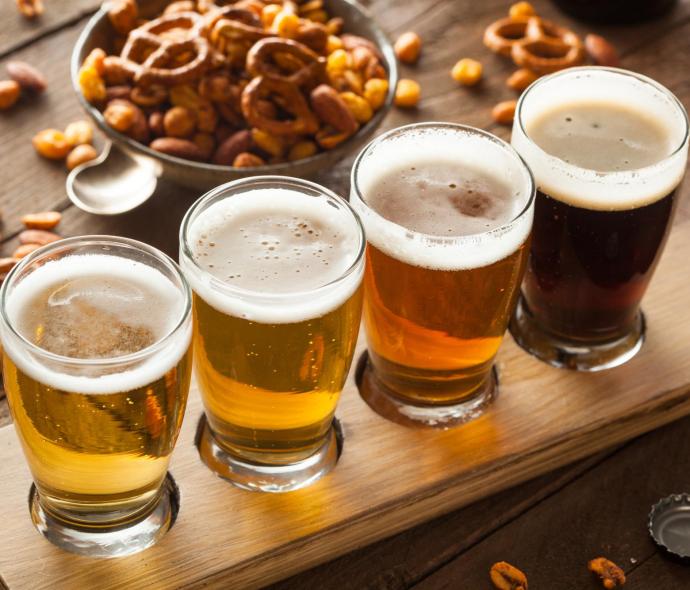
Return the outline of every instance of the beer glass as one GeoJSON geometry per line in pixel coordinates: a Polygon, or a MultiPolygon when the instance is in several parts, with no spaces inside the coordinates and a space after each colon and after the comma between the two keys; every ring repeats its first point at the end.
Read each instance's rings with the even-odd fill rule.
{"type": "Polygon", "coordinates": [[[205,408],[205,423],[201,425],[198,443],[201,460],[218,475],[245,489],[282,493],[308,485],[333,468],[339,454],[333,421],[336,405],[351,364],[361,318],[364,237],[360,221],[347,202],[321,186],[298,179],[266,175],[227,183],[206,194],[192,206],[182,222],[180,262],[193,290],[195,370],[205,408]]]}
{"type": "Polygon", "coordinates": [[[445,123],[420,123],[393,130],[372,141],[357,158],[352,173],[351,203],[363,220],[368,240],[365,280],[364,318],[368,342],[368,363],[360,381],[360,394],[374,410],[394,421],[408,425],[447,427],[477,417],[495,397],[497,384],[492,366],[515,304],[526,262],[533,211],[534,186],[530,172],[510,145],[491,134],[470,127],[445,123]]]}
{"type": "Polygon", "coordinates": [[[176,516],[178,502],[174,483],[165,476],[185,410],[191,371],[191,293],[175,262],[154,248],[129,239],[106,236],[88,236],[61,240],[36,250],[20,262],[5,279],[0,292],[0,320],[4,353],[4,382],[15,427],[34,480],[29,504],[34,525],[46,538],[63,549],[88,556],[111,557],[126,555],[145,549],[162,537],[176,516]]]}
{"type": "Polygon", "coordinates": [[[520,97],[511,142],[533,171],[538,188],[531,251],[521,297],[510,330],[521,347],[551,365],[585,371],[594,371],[618,366],[633,357],[642,347],[645,325],[640,303],[655,270],[670,228],[686,164],[688,148],[688,123],[684,108],[668,90],[645,76],[622,70],[597,67],[568,69],[538,80],[520,97]]]}

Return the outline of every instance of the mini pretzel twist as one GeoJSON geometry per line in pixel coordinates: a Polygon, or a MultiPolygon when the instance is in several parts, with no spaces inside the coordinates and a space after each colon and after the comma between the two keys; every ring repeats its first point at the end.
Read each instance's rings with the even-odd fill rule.
{"type": "Polygon", "coordinates": [[[326,60],[303,44],[293,40],[274,37],[270,37],[254,44],[247,56],[247,69],[252,75],[284,80],[300,87],[306,86],[311,88],[326,80],[326,60]]]}
{"type": "Polygon", "coordinates": [[[272,134],[283,136],[297,136],[316,133],[319,128],[319,123],[299,88],[295,83],[283,78],[258,75],[243,90],[241,101],[242,111],[249,124],[272,134]],[[286,120],[280,120],[267,114],[260,106],[260,101],[273,96],[283,110],[292,115],[294,119],[286,120]]]}
{"type": "Polygon", "coordinates": [[[185,83],[199,76],[206,66],[210,55],[210,45],[203,34],[205,25],[203,18],[194,12],[180,12],[159,17],[132,31],[121,53],[122,67],[132,75],[135,82],[144,86],[154,84],[172,85],[185,83]],[[175,66],[175,59],[190,53],[194,56],[191,61],[175,66]]]}
{"type": "Polygon", "coordinates": [[[494,22],[485,31],[484,42],[491,50],[502,55],[511,56],[516,65],[526,68],[540,75],[551,73],[583,63],[585,55],[583,44],[578,35],[570,30],[538,17],[523,17],[513,18],[509,17],[494,22]]]}

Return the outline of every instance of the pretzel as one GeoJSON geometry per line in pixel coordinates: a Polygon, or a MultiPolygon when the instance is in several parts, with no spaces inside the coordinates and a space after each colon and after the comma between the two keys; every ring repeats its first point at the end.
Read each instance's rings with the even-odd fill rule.
{"type": "Polygon", "coordinates": [[[326,60],[304,45],[294,40],[271,37],[254,44],[247,55],[247,69],[251,75],[260,76],[272,79],[282,79],[300,87],[306,86],[311,89],[326,79],[326,60]]]}
{"type": "Polygon", "coordinates": [[[282,136],[297,136],[315,133],[319,128],[319,123],[299,88],[296,84],[286,79],[275,77],[268,77],[260,75],[256,77],[244,88],[241,99],[242,112],[250,126],[259,128],[271,134],[282,136]],[[260,108],[260,100],[273,96],[283,110],[295,117],[289,120],[280,120],[269,115],[264,109],[260,108]]]}
{"type": "Polygon", "coordinates": [[[575,33],[568,29],[537,17],[532,17],[528,20],[525,38],[513,44],[511,54],[513,60],[518,66],[525,67],[538,74],[542,75],[551,73],[583,63],[585,56],[584,47],[580,39],[575,33]]]}
{"type": "Polygon", "coordinates": [[[143,85],[157,84],[170,85],[181,84],[198,77],[206,66],[210,53],[210,47],[204,35],[205,22],[201,16],[193,12],[182,12],[166,15],[152,20],[131,32],[121,52],[122,67],[132,75],[136,83],[143,85]],[[175,66],[175,59],[190,53],[194,56],[191,61],[175,66]]]}
{"type": "Polygon", "coordinates": [[[516,65],[527,68],[537,74],[547,74],[569,67],[581,64],[584,60],[584,48],[580,39],[573,31],[538,17],[509,17],[493,22],[484,33],[484,44],[493,51],[502,55],[511,56],[516,65]]]}

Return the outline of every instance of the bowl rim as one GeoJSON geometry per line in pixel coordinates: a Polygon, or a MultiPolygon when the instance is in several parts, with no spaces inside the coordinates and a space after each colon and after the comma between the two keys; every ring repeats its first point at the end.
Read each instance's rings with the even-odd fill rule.
{"type": "Polygon", "coordinates": [[[198,170],[216,173],[223,172],[235,172],[263,174],[269,171],[273,174],[288,173],[297,165],[306,165],[328,159],[338,153],[340,159],[345,157],[356,142],[366,141],[379,126],[392,108],[399,75],[399,69],[393,46],[387,35],[372,16],[370,11],[356,0],[327,0],[349,5],[369,22],[375,38],[369,40],[375,43],[385,60],[388,72],[388,90],[385,102],[372,118],[353,135],[336,147],[299,160],[241,168],[191,160],[165,154],[112,129],[106,122],[101,111],[85,99],[78,85],[78,73],[82,63],[80,57],[95,28],[108,16],[107,3],[103,4],[89,20],[80,34],[72,50],[70,61],[70,75],[72,86],[82,107],[108,139],[126,145],[129,149],[157,160],[177,166],[189,166],[198,170]]]}

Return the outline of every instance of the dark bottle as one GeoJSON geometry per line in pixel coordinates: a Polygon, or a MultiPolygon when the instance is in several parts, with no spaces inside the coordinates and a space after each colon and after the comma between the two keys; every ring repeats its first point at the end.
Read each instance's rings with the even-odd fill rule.
{"type": "Polygon", "coordinates": [[[639,22],[653,19],[661,16],[672,9],[678,0],[554,0],[555,4],[565,12],[579,19],[601,23],[616,24],[639,22]]]}

